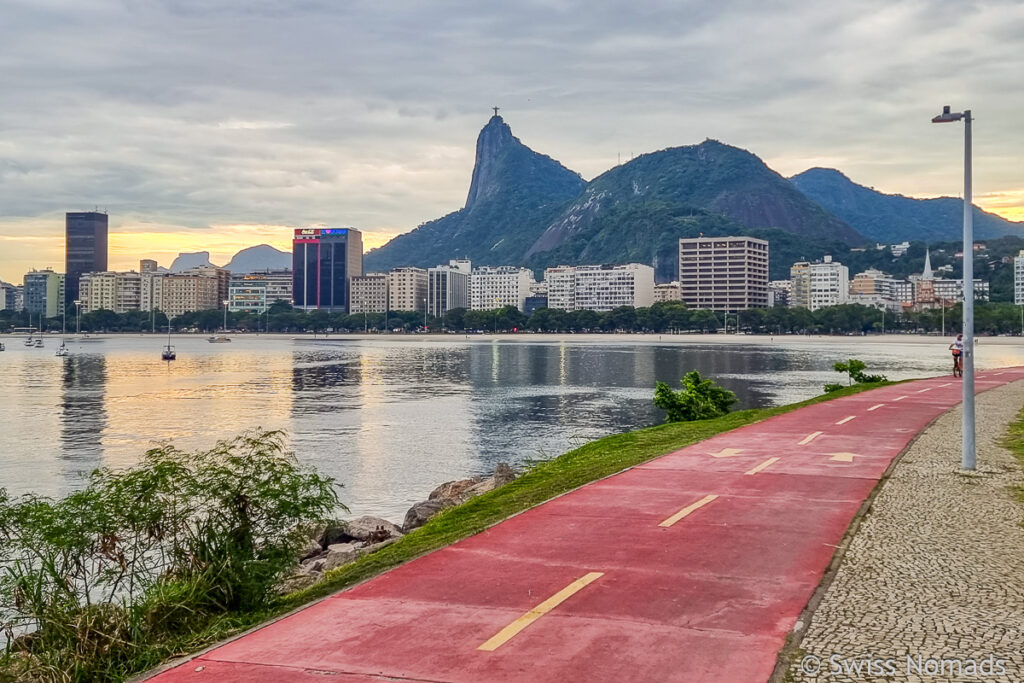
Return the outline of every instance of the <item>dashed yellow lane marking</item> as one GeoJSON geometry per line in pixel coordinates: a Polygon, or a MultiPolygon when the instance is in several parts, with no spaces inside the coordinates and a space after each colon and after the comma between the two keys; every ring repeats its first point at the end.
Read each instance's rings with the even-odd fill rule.
{"type": "Polygon", "coordinates": [[[817,431],[810,434],[800,441],[799,440],[798,445],[805,445],[809,443],[822,434],[824,432],[817,431]]]}
{"type": "Polygon", "coordinates": [[[590,572],[573,582],[515,620],[477,648],[483,651],[493,651],[512,638],[542,616],[591,583],[603,576],[603,572],[590,572]]]}
{"type": "Polygon", "coordinates": [[[909,397],[906,395],[903,395],[892,400],[895,401],[893,402],[902,400],[909,397]]]}
{"type": "Polygon", "coordinates": [[[880,403],[866,409],[870,412],[875,410],[885,405],[884,403],[880,403]]]}
{"type": "Polygon", "coordinates": [[[719,496],[715,495],[709,495],[685,507],[670,517],[661,522],[658,526],[663,527],[670,527],[691,513],[715,500],[719,496]]]}
{"type": "Polygon", "coordinates": [[[853,415],[844,418],[840,420],[835,423],[837,425],[841,425],[853,420],[858,416],[853,415]]]}
{"type": "Polygon", "coordinates": [[[746,475],[753,475],[769,467],[780,459],[779,457],[773,457],[768,459],[751,469],[744,473],[746,475]]]}

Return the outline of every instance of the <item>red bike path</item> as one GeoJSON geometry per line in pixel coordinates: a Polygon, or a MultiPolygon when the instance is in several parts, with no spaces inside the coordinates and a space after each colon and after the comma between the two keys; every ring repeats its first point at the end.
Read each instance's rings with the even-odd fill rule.
{"type": "MultiPolygon", "coordinates": [[[[243,681],[247,683],[391,680],[440,681],[765,681],[771,676],[778,653],[823,576],[852,519],[892,461],[929,422],[961,401],[961,380],[941,377],[886,387],[800,409],[717,436],[591,484],[511,518],[486,531],[404,565],[225,644],[150,679],[162,683],[243,681]]],[[[1024,378],[1024,367],[983,371],[976,376],[978,392],[1024,378]]]]}

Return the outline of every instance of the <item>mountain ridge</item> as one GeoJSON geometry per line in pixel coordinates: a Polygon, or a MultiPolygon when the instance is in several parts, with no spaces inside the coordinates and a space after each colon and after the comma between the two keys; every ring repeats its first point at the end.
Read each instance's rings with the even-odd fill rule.
{"type": "MultiPolygon", "coordinates": [[[[789,178],[790,182],[805,195],[856,228],[867,237],[883,243],[919,240],[930,241],[953,241],[962,235],[963,202],[961,198],[947,197],[921,199],[895,194],[882,193],[857,183],[837,169],[815,167],[789,178]]],[[[1024,224],[1008,220],[983,210],[975,205],[973,212],[975,238],[989,239],[1007,236],[1024,237],[1024,224]]]]}

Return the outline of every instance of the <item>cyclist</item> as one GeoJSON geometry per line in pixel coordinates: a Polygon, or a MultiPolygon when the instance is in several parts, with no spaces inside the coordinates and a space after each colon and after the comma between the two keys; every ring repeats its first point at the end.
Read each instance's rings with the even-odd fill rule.
{"type": "Polygon", "coordinates": [[[950,344],[949,348],[952,352],[953,360],[953,375],[963,377],[963,361],[964,347],[963,336],[962,334],[958,334],[955,340],[950,344]]]}

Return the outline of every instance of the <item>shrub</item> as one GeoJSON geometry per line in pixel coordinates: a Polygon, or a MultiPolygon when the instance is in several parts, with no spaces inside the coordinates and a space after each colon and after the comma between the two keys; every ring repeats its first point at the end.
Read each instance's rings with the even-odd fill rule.
{"type": "Polygon", "coordinates": [[[285,452],[281,432],[251,432],[206,451],[187,453],[168,445],[148,451],[139,465],[125,470],[96,469],[84,489],[57,500],[29,494],[13,500],[0,488],[0,628],[12,640],[7,656],[0,654],[0,682],[5,668],[28,667],[17,675],[27,678],[39,677],[32,669],[58,671],[62,680],[108,680],[141,648],[162,637],[177,637],[203,628],[215,615],[264,607],[281,577],[294,566],[306,537],[302,530],[330,516],[340,507],[333,480],[299,466],[293,456],[285,452]]]}
{"type": "MultiPolygon", "coordinates": [[[[855,383],[876,383],[888,381],[884,375],[868,375],[863,372],[866,368],[866,363],[857,359],[850,359],[847,361],[836,362],[833,367],[836,372],[848,373],[848,384],[851,385],[855,383]]],[[[825,393],[829,393],[837,390],[843,385],[832,383],[827,383],[824,388],[825,393]]]]}
{"type": "Polygon", "coordinates": [[[714,418],[728,413],[730,407],[737,399],[734,393],[721,387],[711,380],[702,379],[698,371],[694,370],[686,374],[680,382],[683,387],[681,391],[673,391],[665,382],[657,382],[653,401],[656,406],[666,411],[666,422],[690,421],[714,418]]]}

